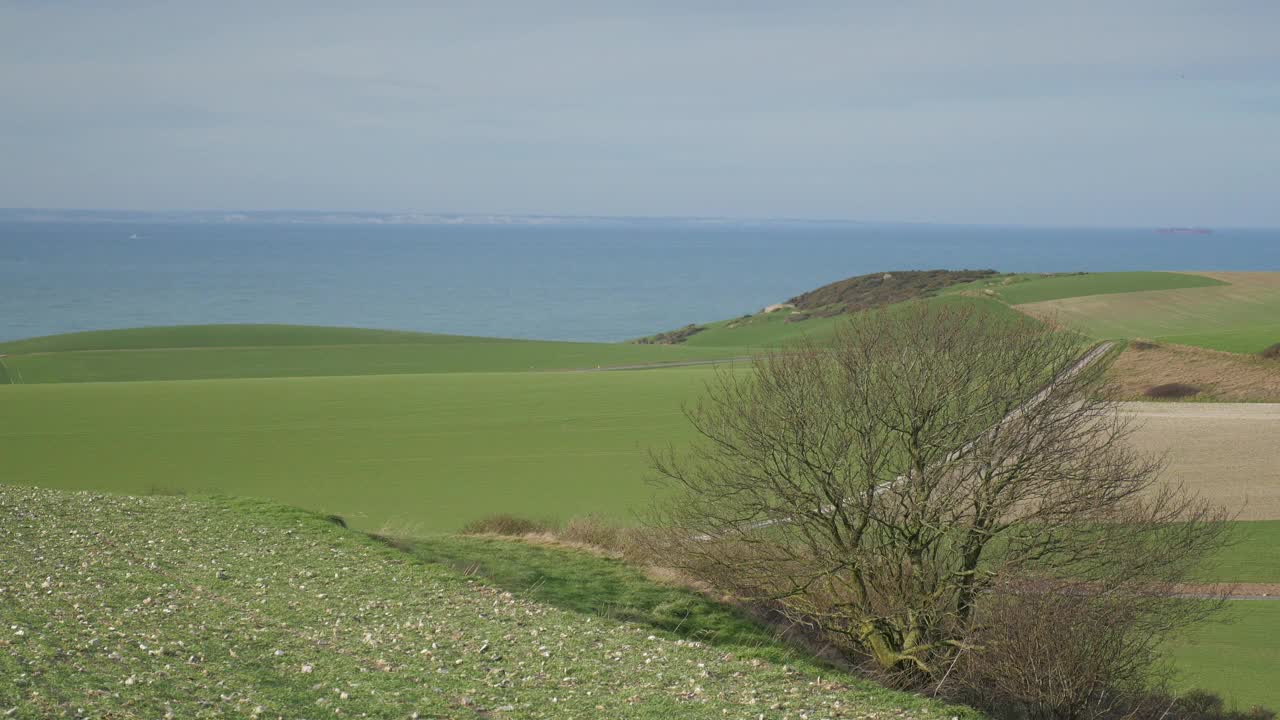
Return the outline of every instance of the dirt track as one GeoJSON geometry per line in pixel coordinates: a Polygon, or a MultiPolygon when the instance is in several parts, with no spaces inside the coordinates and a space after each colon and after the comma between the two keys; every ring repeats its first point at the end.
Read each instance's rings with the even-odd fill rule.
{"type": "Polygon", "coordinates": [[[1240,513],[1240,520],[1280,519],[1280,403],[1256,404],[1222,403],[1125,403],[1124,407],[1141,425],[1133,440],[1141,450],[1167,454],[1169,464],[1163,477],[1181,483],[1209,499],[1240,513]]]}

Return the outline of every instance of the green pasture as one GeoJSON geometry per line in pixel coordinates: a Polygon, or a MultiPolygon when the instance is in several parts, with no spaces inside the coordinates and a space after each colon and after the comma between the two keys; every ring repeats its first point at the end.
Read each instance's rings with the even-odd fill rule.
{"type": "MultiPolygon", "coordinates": [[[[1049,317],[1089,337],[1099,339],[1146,338],[1240,353],[1255,353],[1280,340],[1280,274],[1241,274],[1230,283],[1204,276],[1169,272],[1115,272],[1060,275],[1013,274],[997,276],[950,287],[926,302],[937,304],[968,305],[985,312],[1015,314],[1011,306],[1026,305],[1040,317],[1049,317]]],[[[830,337],[839,322],[847,321],[848,316],[789,321],[791,310],[771,312],[708,324],[707,329],[687,339],[685,347],[762,347],[789,342],[805,337],[820,340],[830,337]]]]}
{"type": "Polygon", "coordinates": [[[1003,301],[1013,305],[1085,296],[1103,295],[1147,291],[1204,287],[1227,284],[1215,279],[1192,274],[1164,272],[1107,272],[1048,276],[1026,275],[1005,276],[1008,280],[997,278],[982,280],[968,285],[990,289],[1003,301]]]}
{"type": "MultiPolygon", "coordinates": [[[[1208,278],[1198,286],[1155,287],[1156,283],[1135,282],[1127,289],[1103,293],[1051,296],[1037,291],[1023,297],[1009,294],[1050,284],[1067,285],[1070,280],[1084,285],[1089,278],[1107,278],[1110,274],[1075,276],[1027,281],[997,292],[1009,302],[1027,303],[1024,309],[1096,338],[1143,338],[1239,353],[1255,353],[1280,340],[1280,273],[1232,273],[1228,284],[1208,278]]],[[[1198,276],[1154,273],[1118,274],[1141,276],[1167,275],[1195,280],[1198,276]]]]}
{"type": "Polygon", "coordinates": [[[141,494],[172,492],[257,496],[344,516],[356,527],[374,530],[388,526],[403,532],[446,532],[480,516],[503,511],[552,519],[599,513],[622,519],[647,502],[648,448],[690,437],[680,405],[696,396],[714,371],[708,368],[682,368],[635,372],[533,373],[472,373],[160,382],[0,386],[0,440],[4,447],[3,482],[57,488],[141,494]]]}
{"type": "Polygon", "coordinates": [[[632,365],[654,365],[726,358],[743,354],[740,350],[615,344],[506,341],[476,343],[469,340],[455,343],[305,347],[190,348],[129,351],[86,351],[10,356],[3,360],[10,369],[10,381],[15,384],[305,377],[474,372],[500,372],[591,369],[632,365]]]}
{"type": "Polygon", "coordinates": [[[1177,671],[1176,686],[1183,688],[1205,688],[1222,694],[1225,699],[1241,708],[1259,704],[1275,709],[1280,707],[1280,634],[1280,600],[1237,600],[1230,602],[1221,617],[1197,627],[1173,644],[1167,655],[1177,671]]]}
{"type": "MultiPolygon", "coordinates": [[[[1171,343],[1188,345],[1236,353],[1249,354],[1258,353],[1276,343],[1280,343],[1280,322],[1275,323],[1261,323],[1250,327],[1219,332],[1209,332],[1156,336],[1160,340],[1171,343]]],[[[1280,312],[1280,303],[1276,309],[1280,312]]]]}
{"type": "Polygon", "coordinates": [[[235,326],[197,326],[93,332],[18,341],[0,346],[8,377],[0,376],[0,384],[17,384],[331,376],[573,369],[686,362],[729,357],[742,353],[736,349],[627,344],[530,341],[341,328],[243,325],[235,326]]]}
{"type": "Polygon", "coordinates": [[[1215,557],[1202,574],[1202,579],[1208,582],[1280,583],[1280,520],[1244,521],[1230,523],[1227,546],[1215,557]]]}
{"type": "Polygon", "coordinates": [[[133,350],[165,348],[355,345],[390,344],[422,344],[472,342],[503,342],[494,338],[360,328],[271,324],[209,324],[199,325],[143,327],[79,332],[37,337],[0,343],[0,353],[39,353],[96,350],[133,350]]]}

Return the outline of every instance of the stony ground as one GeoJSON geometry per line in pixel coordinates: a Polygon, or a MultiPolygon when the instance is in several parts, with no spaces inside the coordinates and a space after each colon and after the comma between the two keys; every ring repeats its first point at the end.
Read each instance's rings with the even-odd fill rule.
{"type": "Polygon", "coordinates": [[[482,585],[439,566],[423,564],[391,548],[310,514],[255,501],[161,497],[138,498],[0,486],[0,717],[192,718],[199,717],[668,718],[950,718],[955,710],[854,680],[725,655],[711,647],[654,634],[650,628],[557,610],[482,585]]]}

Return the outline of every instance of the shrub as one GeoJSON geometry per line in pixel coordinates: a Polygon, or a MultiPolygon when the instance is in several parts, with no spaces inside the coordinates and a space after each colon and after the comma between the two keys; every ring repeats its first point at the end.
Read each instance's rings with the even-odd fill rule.
{"type": "Polygon", "coordinates": [[[1190,397],[1200,393],[1200,389],[1191,385],[1180,383],[1168,383],[1148,388],[1144,393],[1147,397],[1159,399],[1173,399],[1190,397]]]}
{"type": "Polygon", "coordinates": [[[562,529],[555,533],[558,540],[586,545],[619,554],[634,562],[641,564],[650,564],[653,560],[651,531],[642,528],[618,526],[596,516],[589,516],[570,519],[562,529]]]}
{"type": "Polygon", "coordinates": [[[690,337],[707,329],[705,326],[690,324],[679,329],[660,333],[635,340],[634,342],[638,344],[652,344],[671,345],[683,343],[690,337]]]}
{"type": "Polygon", "coordinates": [[[557,533],[557,537],[563,541],[584,544],[612,551],[620,550],[625,532],[622,528],[609,524],[597,516],[588,516],[570,519],[561,531],[557,533]]]}
{"type": "Polygon", "coordinates": [[[473,521],[465,525],[461,530],[461,534],[491,534],[509,536],[517,536],[548,532],[552,529],[549,523],[522,518],[507,514],[499,514],[473,521]]]}
{"type": "Polygon", "coordinates": [[[656,509],[654,524],[673,541],[662,561],[743,602],[774,603],[788,620],[819,628],[825,641],[895,685],[931,690],[944,682],[964,648],[1005,642],[1018,661],[1003,664],[1009,673],[1026,666],[1038,676],[1008,678],[1011,697],[1027,684],[1023,703],[1030,718],[1086,719],[1070,709],[1093,692],[1110,696],[1143,679],[1149,644],[1184,626],[1184,603],[1155,602],[1221,545],[1224,513],[1159,480],[1160,462],[1126,447],[1134,426],[1109,401],[1104,364],[1082,362],[1076,338],[1027,320],[1013,320],[973,310],[920,304],[897,311],[871,311],[840,328],[833,342],[801,342],[757,357],[746,373],[720,373],[687,416],[699,438],[686,450],[654,453],[654,467],[670,494],[656,509]],[[1031,606],[1017,636],[983,641],[989,597],[1011,593],[1012,610],[1031,606]],[[1061,654],[1055,644],[1061,634],[1081,634],[1099,643],[1061,654]],[[1054,600],[1083,615],[1071,626],[1054,622],[1054,600]],[[1072,667],[1101,666],[1098,676],[1076,676],[1072,667]],[[1097,594],[1097,604],[1069,604],[1097,594]]]}
{"type": "Polygon", "coordinates": [[[1280,360],[1280,343],[1275,343],[1259,353],[1262,358],[1269,359],[1280,360]]]}
{"type": "Polygon", "coordinates": [[[1154,697],[1148,704],[1150,711],[1137,716],[1139,720],[1160,720],[1161,716],[1168,720],[1275,720],[1276,713],[1268,708],[1256,705],[1244,710],[1227,707],[1223,699],[1218,695],[1207,690],[1195,689],[1186,692],[1176,697],[1154,697]]]}

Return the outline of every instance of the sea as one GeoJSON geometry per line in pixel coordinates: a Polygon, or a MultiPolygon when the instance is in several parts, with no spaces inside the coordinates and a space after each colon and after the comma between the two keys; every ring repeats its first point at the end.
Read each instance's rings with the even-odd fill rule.
{"type": "Polygon", "coordinates": [[[621,341],[688,324],[739,316],[837,279],[870,272],[941,268],[991,268],[1012,273],[1141,270],[1280,270],[1280,229],[1213,230],[1210,234],[1161,232],[1154,229],[1045,228],[925,225],[741,226],[565,226],[216,223],[0,222],[0,341],[74,331],[179,324],[264,322],[367,327],[489,336],[587,341],[621,341]]]}

